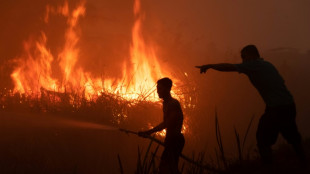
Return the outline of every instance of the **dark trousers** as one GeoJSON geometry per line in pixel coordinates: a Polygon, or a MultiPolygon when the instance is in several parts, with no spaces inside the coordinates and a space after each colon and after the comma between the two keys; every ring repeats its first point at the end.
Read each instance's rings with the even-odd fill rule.
{"type": "Polygon", "coordinates": [[[165,148],[162,154],[161,159],[159,166],[159,174],[177,174],[179,173],[178,168],[179,156],[180,156],[185,143],[185,140],[183,135],[181,134],[177,135],[171,136],[170,137],[166,137],[165,142],[165,148]]]}
{"type": "Polygon", "coordinates": [[[257,140],[257,145],[263,162],[268,163],[272,163],[272,152],[271,147],[276,141],[279,133],[281,133],[283,137],[287,140],[287,142],[293,146],[297,154],[300,159],[304,159],[304,154],[303,149],[301,143],[301,136],[298,131],[295,119],[296,117],[296,111],[295,104],[290,104],[292,105],[287,105],[275,107],[266,107],[265,112],[260,119],[256,136],[257,140]]]}

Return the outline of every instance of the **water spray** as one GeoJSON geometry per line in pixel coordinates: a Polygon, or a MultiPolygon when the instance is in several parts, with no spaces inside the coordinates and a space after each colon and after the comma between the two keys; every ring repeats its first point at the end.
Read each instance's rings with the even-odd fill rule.
{"type": "MultiPolygon", "coordinates": [[[[120,131],[125,133],[129,135],[130,134],[132,134],[141,137],[146,138],[164,147],[165,145],[163,142],[157,139],[153,136],[148,135],[144,136],[140,136],[137,132],[131,130],[120,128],[115,127],[107,125],[100,124],[82,121],[79,121],[61,118],[50,118],[53,119],[55,124],[60,125],[68,127],[82,128],[87,129],[105,130],[110,131],[120,131]]],[[[220,170],[214,168],[208,165],[203,165],[196,161],[182,154],[179,156],[184,159],[186,161],[207,170],[218,173],[221,173],[220,170]]]]}

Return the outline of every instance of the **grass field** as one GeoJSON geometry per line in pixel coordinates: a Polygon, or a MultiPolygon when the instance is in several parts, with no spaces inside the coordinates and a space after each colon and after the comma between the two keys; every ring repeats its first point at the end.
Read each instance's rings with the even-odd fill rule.
{"type": "MultiPolygon", "coordinates": [[[[83,174],[106,174],[120,173],[119,163],[117,156],[120,156],[124,173],[134,173],[137,169],[137,147],[139,146],[143,156],[147,148],[149,141],[133,136],[129,136],[118,131],[114,131],[113,127],[105,126],[99,126],[98,124],[59,116],[44,114],[6,112],[0,111],[0,124],[1,128],[0,135],[0,152],[1,156],[0,161],[0,169],[1,173],[41,173],[74,174],[78,173],[83,174]]],[[[224,173],[309,173],[309,170],[299,164],[292,149],[287,145],[283,145],[278,147],[275,153],[275,165],[271,168],[261,166],[258,159],[246,160],[241,161],[237,158],[226,158],[227,166],[218,168],[224,173]]],[[[184,173],[213,173],[207,170],[204,170],[181,159],[180,166],[185,163],[184,173]]],[[[200,164],[213,164],[218,167],[214,162],[206,161],[207,157],[200,159],[200,164]]],[[[310,147],[310,140],[304,142],[308,154],[310,147]]],[[[157,153],[155,159],[157,165],[162,148],[160,148],[157,153]]],[[[155,142],[152,146],[153,152],[156,147],[155,142]]],[[[200,158],[196,155],[195,161],[200,158]]],[[[219,163],[223,162],[220,157],[219,163]]]]}

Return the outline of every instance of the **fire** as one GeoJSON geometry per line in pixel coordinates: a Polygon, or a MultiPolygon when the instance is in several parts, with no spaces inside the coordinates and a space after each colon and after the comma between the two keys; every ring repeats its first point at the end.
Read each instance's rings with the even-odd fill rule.
{"type": "Polygon", "coordinates": [[[82,67],[78,67],[76,64],[80,57],[80,49],[78,45],[81,35],[79,31],[79,19],[86,15],[85,1],[80,2],[75,9],[70,10],[67,0],[62,6],[57,7],[47,6],[44,21],[48,24],[50,15],[61,15],[67,19],[67,27],[64,36],[65,43],[62,49],[57,55],[53,55],[48,47],[46,34],[42,31],[37,41],[28,41],[24,43],[24,50],[23,54],[15,59],[17,66],[11,74],[14,84],[14,93],[40,96],[42,89],[48,91],[53,91],[59,93],[72,93],[79,94],[89,100],[100,96],[103,92],[107,92],[118,95],[125,99],[129,100],[144,99],[142,100],[157,101],[155,86],[156,80],[162,77],[167,76],[172,77],[169,73],[162,71],[155,52],[152,46],[145,44],[141,31],[143,20],[143,16],[141,12],[139,0],[135,0],[134,6],[134,10],[135,21],[132,30],[132,42],[130,45],[130,59],[132,66],[127,66],[126,62],[124,62],[122,77],[117,79],[103,79],[99,77],[94,77],[91,72],[84,71],[82,67]],[[56,62],[62,77],[56,77],[52,70],[52,64],[56,62]]]}
{"type": "Polygon", "coordinates": [[[15,60],[19,65],[14,71],[11,75],[14,81],[15,85],[15,92],[25,93],[36,92],[40,90],[40,88],[44,88],[48,90],[55,90],[57,81],[51,77],[51,64],[54,58],[50,52],[46,47],[46,43],[47,39],[44,33],[42,33],[39,41],[33,42],[28,42],[24,43],[25,55],[15,60]]]}
{"type": "MultiPolygon", "coordinates": [[[[131,90],[133,91],[137,91],[138,89],[142,89],[141,93],[142,92],[144,93],[153,88],[155,83],[158,78],[163,77],[161,70],[154,51],[151,47],[147,47],[145,44],[141,35],[141,29],[142,17],[140,13],[140,4],[139,0],[135,1],[134,11],[136,18],[135,25],[134,23],[132,34],[131,56],[131,60],[134,66],[133,68],[136,74],[132,80],[132,85],[133,83],[131,90]],[[138,84],[139,85],[134,85],[134,84],[138,84]]],[[[129,83],[131,82],[126,82],[129,83]]]]}

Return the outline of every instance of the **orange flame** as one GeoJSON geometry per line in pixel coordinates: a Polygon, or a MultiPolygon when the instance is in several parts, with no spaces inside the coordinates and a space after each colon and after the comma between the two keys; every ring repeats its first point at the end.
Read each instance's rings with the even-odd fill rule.
{"type": "Polygon", "coordinates": [[[24,43],[24,48],[26,53],[23,57],[19,57],[16,61],[19,65],[14,71],[11,75],[14,81],[15,85],[14,91],[22,93],[37,92],[42,88],[49,90],[55,90],[57,81],[51,77],[52,72],[51,69],[51,64],[54,58],[50,52],[46,47],[46,43],[47,39],[43,32],[39,41],[34,42],[28,42],[24,43]]]}
{"type": "MultiPolygon", "coordinates": [[[[124,61],[123,66],[122,77],[117,79],[110,78],[108,79],[103,79],[99,77],[95,77],[89,72],[85,72],[82,67],[78,67],[76,64],[80,57],[79,53],[80,49],[78,45],[80,39],[79,24],[79,19],[86,14],[85,1],[79,3],[77,7],[71,11],[66,0],[62,6],[55,7],[47,6],[44,20],[47,24],[49,21],[49,16],[55,14],[61,15],[66,18],[67,26],[64,35],[65,42],[63,47],[59,53],[54,57],[47,45],[47,39],[46,35],[43,31],[36,42],[32,40],[24,43],[24,51],[22,55],[14,59],[17,65],[11,75],[14,83],[14,93],[25,94],[29,96],[40,96],[42,90],[51,91],[61,93],[70,92],[79,94],[89,100],[94,99],[102,94],[102,92],[107,92],[118,95],[127,100],[140,100],[157,101],[158,99],[156,92],[156,81],[160,78],[166,76],[172,76],[168,73],[163,71],[158,61],[155,50],[151,45],[147,45],[144,41],[142,33],[142,28],[144,17],[141,11],[141,5],[139,0],[135,0],[133,12],[134,12],[135,20],[132,30],[132,42],[130,45],[130,66],[125,66],[129,64],[124,61]],[[52,71],[52,66],[57,61],[61,73],[61,77],[55,77],[52,71]]],[[[160,136],[165,136],[165,129],[161,132],[156,134],[160,136]]],[[[185,132],[187,126],[183,126],[182,132],[185,132]]],[[[177,79],[172,78],[175,83],[177,79]]]]}
{"type": "Polygon", "coordinates": [[[56,60],[47,46],[47,37],[43,31],[39,40],[34,42],[32,41],[25,42],[23,55],[15,59],[18,66],[15,68],[11,76],[15,85],[14,90],[15,93],[21,93],[30,95],[35,94],[40,94],[41,89],[63,93],[64,92],[73,92],[78,93],[89,99],[99,96],[104,91],[119,95],[125,99],[143,99],[157,101],[155,88],[156,80],[169,74],[163,72],[159,64],[154,50],[150,45],[146,45],[141,34],[141,28],[143,20],[143,16],[140,10],[140,0],[135,0],[134,8],[135,20],[132,31],[132,42],[130,45],[130,53],[132,66],[128,67],[124,61],[123,77],[119,79],[102,79],[94,76],[89,72],[85,72],[82,67],[77,67],[76,63],[79,58],[79,50],[78,43],[80,38],[78,20],[86,14],[85,2],[81,2],[76,8],[70,12],[67,1],[61,6],[54,8],[47,5],[44,21],[48,23],[50,14],[58,14],[67,18],[67,28],[64,36],[65,40],[64,47],[57,57],[58,65],[62,74],[62,78],[57,78],[53,76],[51,65],[56,60]]]}

